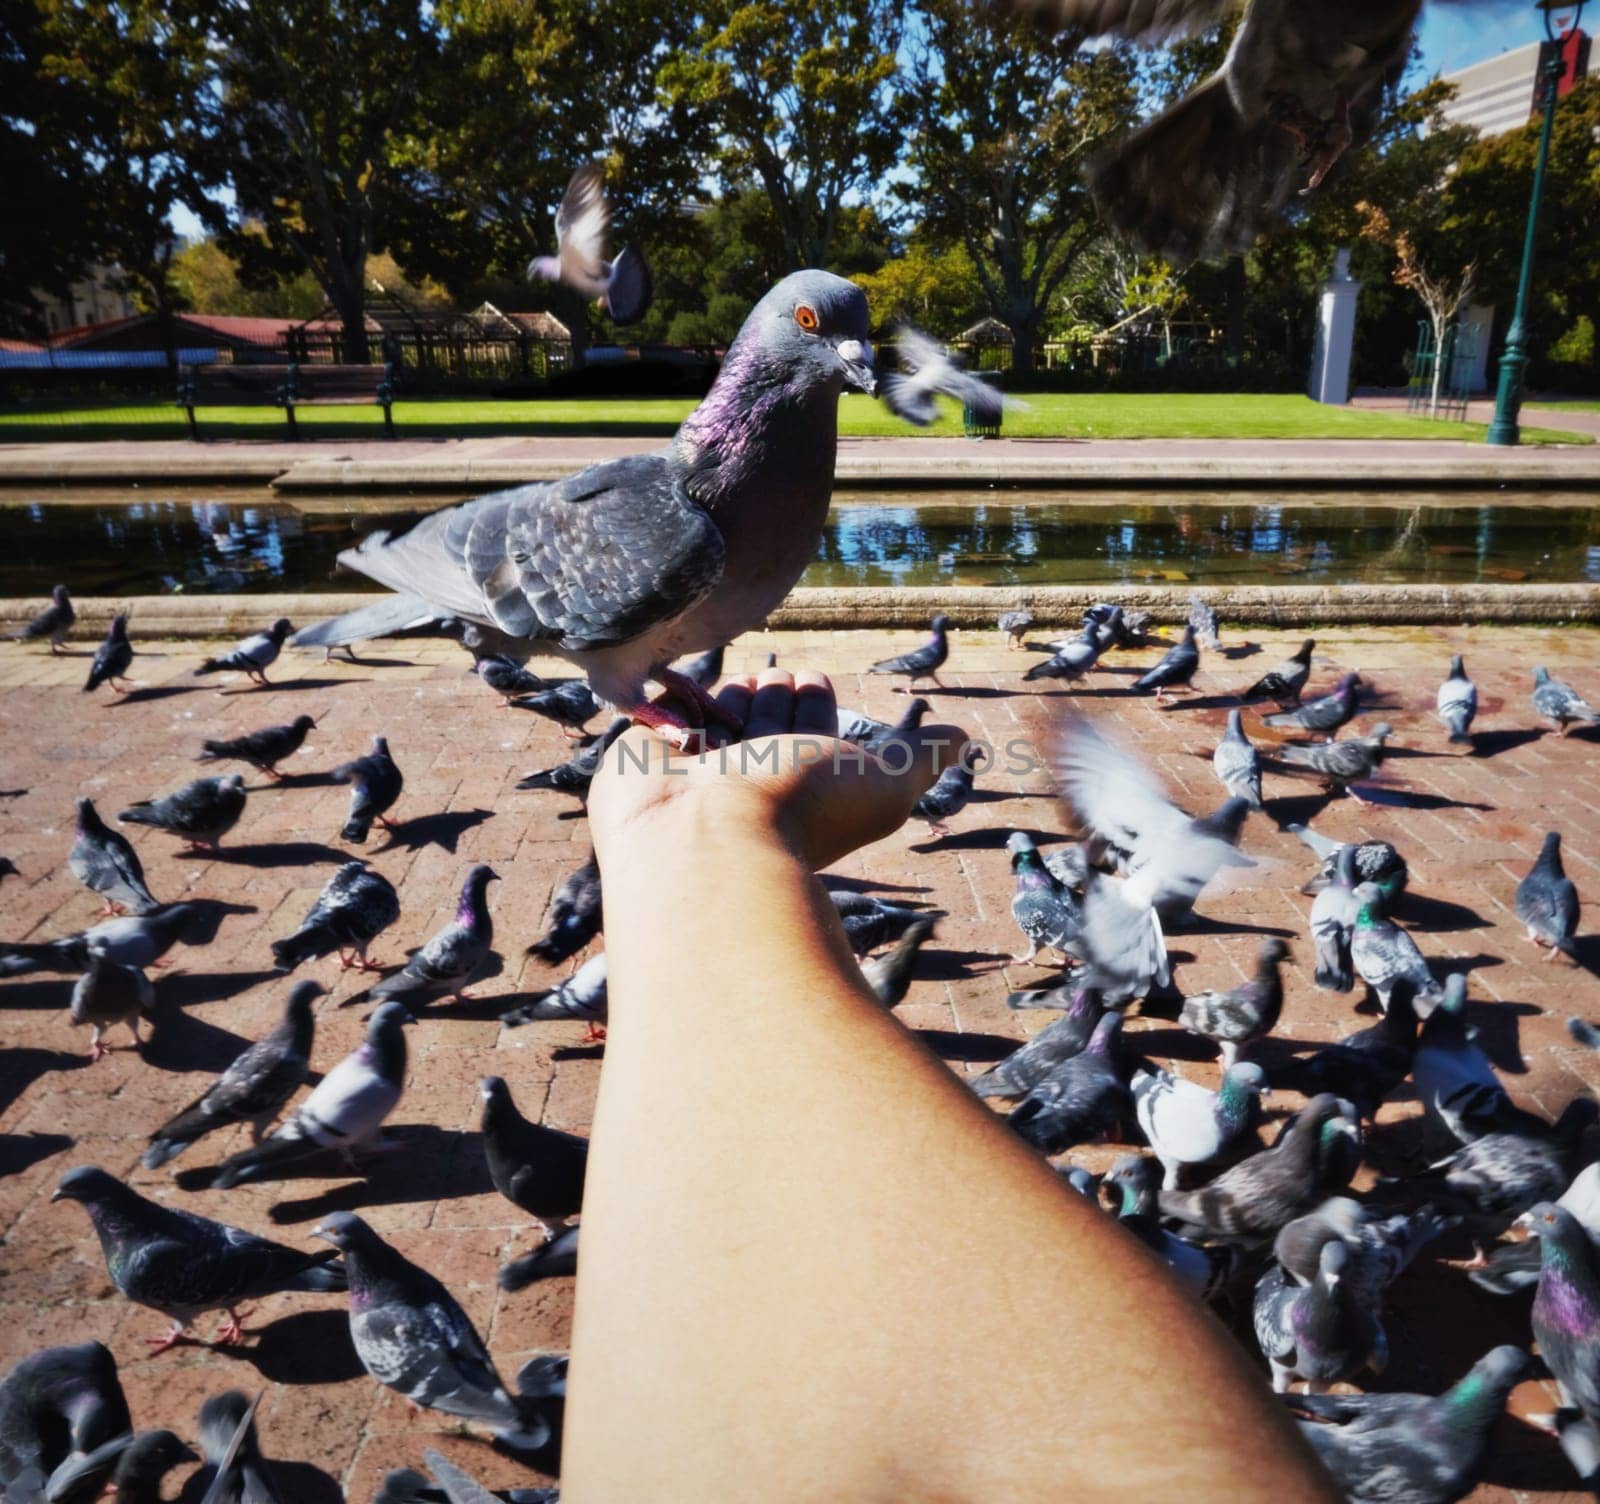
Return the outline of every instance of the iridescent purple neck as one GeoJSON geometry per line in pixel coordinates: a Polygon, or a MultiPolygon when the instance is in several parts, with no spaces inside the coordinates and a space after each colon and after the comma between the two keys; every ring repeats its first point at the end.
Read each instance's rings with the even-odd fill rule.
{"type": "Polygon", "coordinates": [[[1600,1311],[1588,1282],[1574,1279],[1572,1265],[1564,1250],[1546,1246],[1544,1273],[1534,1305],[1542,1320],[1573,1336],[1586,1334],[1600,1324],[1600,1311]]]}

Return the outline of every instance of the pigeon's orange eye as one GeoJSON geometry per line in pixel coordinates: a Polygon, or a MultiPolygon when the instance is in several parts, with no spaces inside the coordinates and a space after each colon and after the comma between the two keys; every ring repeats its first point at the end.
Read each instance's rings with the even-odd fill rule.
{"type": "Polygon", "coordinates": [[[798,325],[807,332],[816,332],[819,322],[817,315],[809,305],[801,304],[796,307],[794,317],[798,325]]]}

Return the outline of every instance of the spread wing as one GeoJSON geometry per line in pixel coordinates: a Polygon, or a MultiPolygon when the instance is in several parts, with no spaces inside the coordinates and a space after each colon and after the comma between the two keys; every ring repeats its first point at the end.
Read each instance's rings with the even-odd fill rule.
{"type": "Polygon", "coordinates": [[[558,251],[563,278],[579,286],[603,282],[605,271],[605,237],[610,212],[604,192],[604,169],[600,164],[591,162],[577,168],[566,189],[556,217],[558,251]]]}
{"type": "Polygon", "coordinates": [[[722,573],[724,541],[712,519],[692,500],[662,453],[605,462],[564,480],[491,495],[429,516],[399,538],[380,533],[340,555],[340,562],[406,594],[419,596],[444,613],[496,627],[517,638],[546,640],[573,652],[622,643],[688,609],[709,593],[722,573]]]}

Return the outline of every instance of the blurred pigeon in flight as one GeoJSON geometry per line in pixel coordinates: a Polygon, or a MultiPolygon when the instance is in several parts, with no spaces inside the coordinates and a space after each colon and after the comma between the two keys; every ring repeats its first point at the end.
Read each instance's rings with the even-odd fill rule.
{"type": "Polygon", "coordinates": [[[109,683],[114,692],[125,693],[117,681],[125,676],[135,654],[127,635],[127,616],[120,613],[111,620],[106,637],[96,651],[84,687],[85,692],[92,691],[102,683],[109,683]]]}
{"type": "Polygon", "coordinates": [[[294,629],[288,619],[280,618],[266,631],[256,633],[242,640],[227,652],[204,660],[195,671],[197,676],[216,672],[233,671],[243,672],[250,680],[261,685],[269,684],[265,671],[277,660],[285,640],[294,629]]]}
{"type": "Polygon", "coordinates": [[[1219,622],[1216,611],[1197,593],[1190,596],[1188,622],[1194,629],[1197,646],[1208,651],[1216,651],[1221,647],[1219,622]]]}
{"type": "Polygon", "coordinates": [[[1562,737],[1566,737],[1570,723],[1591,724],[1600,723],[1600,712],[1591,707],[1569,684],[1551,677],[1547,668],[1539,666],[1534,669],[1535,684],[1532,694],[1532,700],[1535,710],[1546,722],[1555,726],[1562,737]]]}
{"type": "Polygon", "coordinates": [[[623,248],[614,261],[607,258],[607,233],[611,208],[604,189],[604,164],[592,162],[581,165],[572,175],[556,215],[557,255],[535,257],[527,267],[528,278],[565,283],[587,298],[597,300],[615,322],[626,326],[643,318],[652,300],[653,286],[646,258],[632,246],[623,248]]]}
{"type": "Polygon", "coordinates": [[[280,972],[291,972],[306,960],[319,958],[338,950],[342,969],[381,970],[380,965],[367,961],[366,950],[373,939],[399,916],[400,908],[397,892],[387,879],[358,860],[344,865],[328,880],[300,927],[289,936],[271,943],[273,958],[280,972]],[[359,957],[359,961],[350,958],[350,952],[359,957]]]}
{"type": "Polygon", "coordinates": [[[311,715],[301,715],[291,723],[264,728],[232,739],[207,739],[202,744],[203,750],[197,760],[239,760],[255,768],[275,780],[282,777],[277,768],[278,764],[299,750],[310,730],[314,729],[316,721],[311,715]]]}
{"type": "Polygon", "coordinates": [[[76,614],[65,586],[57,584],[52,591],[52,604],[32,619],[11,638],[17,642],[27,642],[48,639],[52,655],[56,654],[68,636],[76,620],[76,614]]]}
{"type": "Polygon", "coordinates": [[[162,830],[187,842],[191,850],[209,846],[214,854],[219,848],[221,839],[238,822],[248,800],[242,775],[231,774],[220,777],[196,779],[160,799],[139,802],[118,813],[119,822],[145,825],[162,830]]]}
{"type": "Polygon", "coordinates": [[[1462,655],[1452,657],[1449,675],[1439,688],[1436,695],[1436,714],[1450,732],[1449,740],[1453,743],[1471,744],[1470,728],[1477,711],[1477,688],[1465,671],[1462,655]]]}
{"type": "Polygon", "coordinates": [[[447,994],[456,1002],[468,1000],[465,989],[487,961],[493,939],[493,924],[486,899],[487,883],[500,880],[497,873],[486,864],[476,864],[469,870],[460,893],[455,918],[412,954],[402,971],[381,981],[372,990],[372,998],[393,1000],[417,1008],[447,994]]]}
{"type": "Polygon", "coordinates": [[[369,754],[336,767],[330,775],[334,783],[351,785],[350,803],[346,821],[341,831],[342,838],[353,843],[363,843],[375,821],[392,830],[394,824],[385,815],[398,799],[403,789],[404,781],[401,771],[390,753],[386,737],[374,736],[369,754]]]}
{"type": "Polygon", "coordinates": [[[895,337],[900,369],[885,375],[881,384],[882,400],[895,415],[916,426],[927,427],[938,417],[935,395],[946,395],[970,408],[979,425],[991,426],[999,421],[1008,402],[995,387],[963,369],[941,344],[909,325],[901,325],[895,337]]]}
{"type": "Polygon", "coordinates": [[[1526,928],[1529,941],[1548,950],[1547,960],[1554,960],[1558,952],[1578,961],[1575,938],[1580,909],[1579,897],[1575,886],[1565,875],[1560,853],[1561,835],[1553,831],[1545,834],[1539,856],[1531,869],[1519,882],[1514,901],[1516,915],[1526,928]]]}
{"type": "Polygon", "coordinates": [[[76,802],[75,842],[68,857],[68,868],[78,880],[104,900],[106,915],[128,910],[143,915],[158,906],[145,883],[142,865],[130,842],[120,833],[104,824],[90,799],[81,796],[76,802]]]}

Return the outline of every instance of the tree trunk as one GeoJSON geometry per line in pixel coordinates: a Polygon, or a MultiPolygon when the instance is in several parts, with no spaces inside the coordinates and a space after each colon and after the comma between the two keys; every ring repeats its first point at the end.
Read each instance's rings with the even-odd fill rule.
{"type": "Polygon", "coordinates": [[[1434,313],[1432,320],[1435,343],[1434,362],[1431,387],[1429,413],[1430,417],[1437,417],[1446,360],[1445,338],[1446,326],[1440,315],[1434,313]]]}
{"type": "Polygon", "coordinates": [[[330,298],[343,326],[342,345],[344,363],[363,365],[370,362],[369,342],[364,320],[364,288],[359,277],[355,279],[338,278],[330,290],[330,298]]]}

